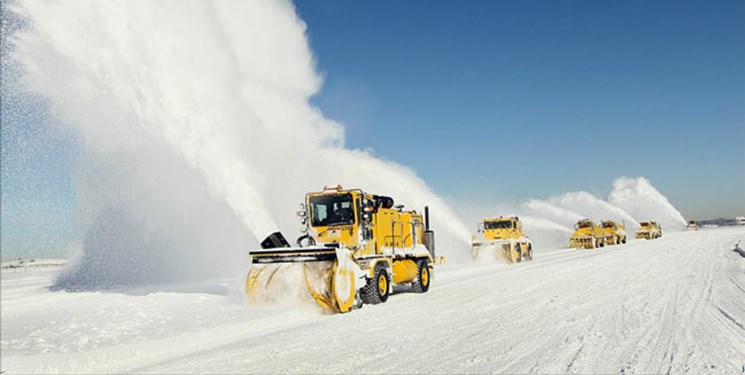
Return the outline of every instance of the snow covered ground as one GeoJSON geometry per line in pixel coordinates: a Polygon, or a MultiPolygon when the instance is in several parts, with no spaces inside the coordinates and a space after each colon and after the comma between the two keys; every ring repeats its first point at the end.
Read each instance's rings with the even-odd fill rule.
{"type": "Polygon", "coordinates": [[[219,280],[209,283],[105,292],[51,292],[48,288],[59,267],[2,270],[2,369],[7,374],[36,372],[47,373],[442,373],[741,373],[745,362],[745,258],[732,250],[737,240],[745,240],[745,227],[665,234],[662,239],[586,251],[562,249],[537,252],[534,262],[510,266],[497,264],[440,267],[428,295],[396,294],[386,303],[339,315],[322,314],[315,306],[246,306],[242,291],[242,280],[219,280]]]}

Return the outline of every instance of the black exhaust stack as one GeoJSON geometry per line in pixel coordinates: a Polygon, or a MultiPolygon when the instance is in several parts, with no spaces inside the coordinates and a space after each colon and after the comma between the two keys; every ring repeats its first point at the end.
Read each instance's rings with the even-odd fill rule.
{"type": "Polygon", "coordinates": [[[262,249],[269,249],[286,247],[290,247],[289,243],[282,234],[278,230],[278,232],[273,233],[261,242],[262,249]]]}
{"type": "Polygon", "coordinates": [[[425,206],[424,212],[425,226],[424,236],[423,240],[425,246],[429,251],[433,259],[435,256],[435,242],[434,231],[431,230],[430,226],[429,207],[425,206]]]}

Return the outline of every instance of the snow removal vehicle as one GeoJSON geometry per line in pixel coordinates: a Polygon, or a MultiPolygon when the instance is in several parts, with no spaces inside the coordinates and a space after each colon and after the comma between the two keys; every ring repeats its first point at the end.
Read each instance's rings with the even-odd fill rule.
{"type": "Polygon", "coordinates": [[[576,248],[593,249],[599,247],[603,247],[605,244],[605,235],[603,230],[593,221],[589,219],[581,219],[575,225],[575,230],[569,241],[569,248],[576,248]]]}
{"type": "Polygon", "coordinates": [[[690,231],[697,231],[699,227],[696,220],[691,220],[687,225],[687,229],[690,231]]]}
{"type": "Polygon", "coordinates": [[[523,260],[532,260],[533,256],[532,243],[528,237],[524,235],[523,230],[522,223],[517,216],[511,217],[500,217],[499,218],[487,219],[483,220],[478,226],[478,230],[482,238],[478,240],[477,236],[473,236],[472,243],[472,257],[476,259],[481,251],[496,251],[496,255],[502,257],[508,264],[517,263],[523,260]]]}
{"type": "Polygon", "coordinates": [[[331,312],[347,312],[364,304],[376,304],[386,302],[394,286],[408,285],[414,293],[427,293],[432,281],[432,273],[435,263],[444,263],[444,257],[435,257],[435,238],[429,224],[429,209],[425,206],[423,215],[413,210],[404,210],[402,205],[395,205],[391,197],[370,194],[359,189],[344,190],[340,185],[307,194],[298,214],[303,225],[302,234],[296,241],[296,247],[291,247],[280,231],[267,237],[261,244],[262,249],[248,252],[252,265],[245,283],[250,300],[254,301],[271,296],[271,284],[279,278],[283,268],[300,267],[303,275],[305,287],[317,304],[331,312]]]}
{"type": "Polygon", "coordinates": [[[601,222],[602,230],[604,234],[604,244],[613,245],[622,244],[627,242],[627,234],[625,229],[625,225],[617,223],[611,220],[605,220],[601,222]]]}
{"type": "Polygon", "coordinates": [[[635,236],[638,239],[645,239],[649,240],[659,238],[662,236],[662,228],[657,222],[653,221],[645,221],[640,223],[640,228],[636,231],[635,236]]]}

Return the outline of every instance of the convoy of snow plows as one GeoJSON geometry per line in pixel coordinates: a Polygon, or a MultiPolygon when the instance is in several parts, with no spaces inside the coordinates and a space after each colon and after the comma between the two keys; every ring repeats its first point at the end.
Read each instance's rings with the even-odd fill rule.
{"type": "MultiPolygon", "coordinates": [[[[261,302],[295,290],[295,285],[274,290],[273,284],[284,284],[287,280],[282,273],[294,274],[312,299],[325,310],[334,313],[342,313],[360,308],[365,304],[384,304],[392,292],[405,290],[415,293],[426,293],[432,284],[434,267],[445,263],[445,257],[436,256],[435,236],[430,224],[429,207],[424,207],[423,213],[412,210],[404,210],[403,205],[395,205],[392,197],[368,193],[360,189],[346,189],[339,185],[307,194],[297,214],[302,224],[301,234],[293,247],[280,232],[273,233],[260,243],[262,248],[248,252],[251,264],[246,283],[246,291],[251,302],[261,302]]],[[[524,231],[522,221],[516,216],[487,218],[478,224],[477,235],[472,236],[471,255],[474,260],[483,256],[499,259],[508,264],[533,260],[533,244],[524,231]]],[[[626,244],[627,240],[625,224],[605,219],[599,225],[589,219],[581,219],[575,225],[575,230],[569,240],[569,248],[592,249],[606,246],[626,244]]],[[[661,226],[655,221],[643,221],[634,238],[651,240],[662,236],[661,226]]]]}

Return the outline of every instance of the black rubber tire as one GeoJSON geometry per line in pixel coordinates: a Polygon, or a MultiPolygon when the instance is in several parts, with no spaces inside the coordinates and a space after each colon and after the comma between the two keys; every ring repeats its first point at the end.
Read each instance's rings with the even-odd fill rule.
{"type": "Polygon", "coordinates": [[[372,279],[367,279],[367,283],[363,289],[362,298],[363,303],[370,304],[378,304],[386,302],[388,298],[390,287],[386,291],[384,294],[381,294],[378,286],[378,282],[379,278],[384,275],[388,281],[388,273],[383,264],[376,264],[374,275],[372,279]]]}
{"type": "Polygon", "coordinates": [[[530,261],[532,261],[533,257],[533,253],[532,246],[531,244],[528,244],[528,246],[527,250],[524,255],[524,259],[530,261]]]}
{"type": "Polygon", "coordinates": [[[356,302],[355,307],[356,309],[360,309],[362,308],[364,304],[362,296],[362,294],[358,291],[356,298],[356,302]]]}
{"type": "Polygon", "coordinates": [[[600,240],[599,243],[599,247],[601,247],[601,248],[605,246],[605,242],[604,240],[600,240]]]}
{"type": "Polygon", "coordinates": [[[415,293],[426,293],[429,289],[432,279],[432,271],[429,267],[429,261],[425,259],[417,261],[417,276],[412,283],[412,288],[415,293]],[[426,283],[422,283],[422,273],[425,269],[427,273],[427,279],[426,283]]]}
{"type": "Polygon", "coordinates": [[[627,241],[627,238],[624,236],[622,240],[622,242],[624,245],[627,241]]]}

